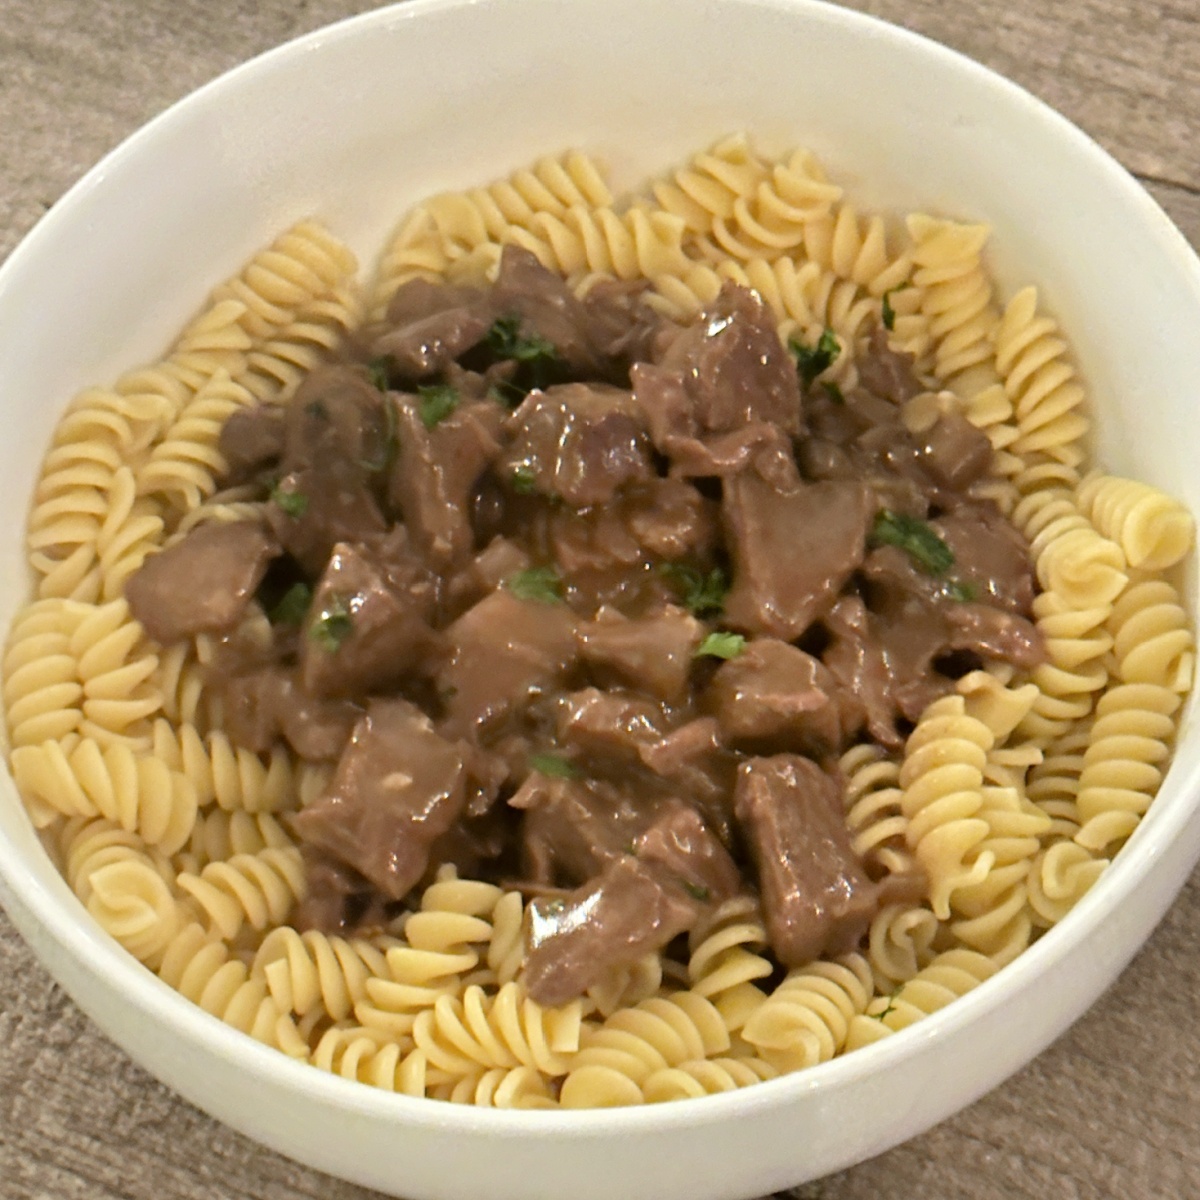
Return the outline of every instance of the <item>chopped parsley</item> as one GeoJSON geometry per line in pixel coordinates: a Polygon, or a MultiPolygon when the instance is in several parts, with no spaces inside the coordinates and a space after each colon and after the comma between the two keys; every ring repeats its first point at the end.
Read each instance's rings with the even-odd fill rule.
{"type": "Polygon", "coordinates": [[[547,359],[558,360],[559,354],[553,343],[537,334],[520,334],[521,316],[509,315],[497,319],[490,328],[485,339],[488,346],[498,358],[509,359],[525,363],[530,363],[547,359]]]}
{"type": "Polygon", "coordinates": [[[903,984],[894,990],[887,998],[887,1002],[886,1007],[879,1012],[868,1014],[872,1019],[882,1021],[896,1009],[896,1002],[903,990],[903,984]]]}
{"type": "Polygon", "coordinates": [[[883,293],[881,313],[883,326],[890,332],[894,330],[896,314],[890,302],[890,297],[895,293],[906,289],[910,284],[904,283],[883,293]]]}
{"type": "Polygon", "coordinates": [[[562,581],[553,567],[537,567],[518,572],[506,581],[506,585],[511,592],[520,599],[548,603],[558,603],[563,601],[562,581]]]}
{"type": "Polygon", "coordinates": [[[521,495],[531,495],[537,493],[536,478],[532,468],[525,466],[518,466],[512,472],[510,478],[512,490],[521,495]]]}
{"type": "Polygon", "coordinates": [[[694,657],[704,657],[709,656],[729,660],[737,657],[743,652],[745,645],[745,636],[725,631],[716,631],[706,636],[695,652],[694,657]]]}
{"type": "Polygon", "coordinates": [[[815,347],[810,347],[797,338],[790,338],[787,346],[796,360],[798,373],[805,387],[811,386],[818,376],[832,365],[837,358],[841,348],[838,340],[832,329],[826,328],[822,333],[815,347]]]}
{"type": "Polygon", "coordinates": [[[397,416],[394,402],[385,394],[382,402],[384,425],[381,438],[371,456],[360,460],[359,465],[365,469],[374,473],[388,471],[395,459],[399,444],[397,416]]]}
{"type": "Polygon", "coordinates": [[[307,495],[301,492],[286,490],[280,484],[276,484],[271,491],[270,499],[291,519],[298,519],[304,515],[307,510],[309,502],[307,495]]]}
{"type": "Polygon", "coordinates": [[[373,359],[367,366],[367,373],[370,381],[380,392],[388,392],[390,382],[390,368],[393,360],[389,354],[373,359]]]}
{"type": "Polygon", "coordinates": [[[706,575],[697,568],[686,564],[665,563],[660,566],[661,573],[679,590],[684,607],[696,617],[719,615],[723,610],[725,596],[729,586],[725,572],[719,567],[715,567],[706,575]]]}
{"type": "Polygon", "coordinates": [[[288,589],[269,614],[270,621],[274,624],[299,626],[306,616],[312,600],[312,590],[305,582],[297,582],[288,589]]]}
{"type": "Polygon", "coordinates": [[[567,759],[559,755],[546,753],[529,756],[529,767],[547,777],[567,779],[574,779],[579,777],[579,770],[567,759]]]}
{"type": "Polygon", "coordinates": [[[497,381],[491,388],[491,394],[510,408],[520,404],[531,391],[566,381],[570,374],[569,367],[553,343],[537,333],[521,332],[521,316],[514,314],[496,319],[482,342],[497,361],[507,361],[513,364],[512,378],[497,381]]]}
{"type": "Polygon", "coordinates": [[[838,405],[845,405],[845,398],[839,386],[835,383],[831,381],[824,381],[822,386],[827,395],[832,402],[838,405]]]}
{"type": "Polygon", "coordinates": [[[944,576],[954,564],[955,558],[949,546],[925,520],[883,509],[877,514],[869,538],[873,545],[893,545],[906,552],[924,571],[934,576],[944,576]]]}
{"type": "Polygon", "coordinates": [[[944,590],[948,597],[953,600],[964,603],[974,601],[977,597],[977,590],[973,584],[961,580],[951,579],[945,583],[944,590]]]}
{"type": "Polygon", "coordinates": [[[335,653],[353,630],[352,614],[344,597],[334,594],[310,627],[309,636],[330,654],[335,653]]]}
{"type": "Polygon", "coordinates": [[[450,385],[438,384],[418,387],[419,403],[418,407],[420,417],[426,428],[431,430],[454,411],[462,400],[458,390],[450,385]]]}
{"type": "Polygon", "coordinates": [[[711,893],[709,889],[703,886],[694,884],[690,881],[684,880],[683,885],[686,891],[696,900],[702,902],[708,902],[711,898],[711,893]]]}

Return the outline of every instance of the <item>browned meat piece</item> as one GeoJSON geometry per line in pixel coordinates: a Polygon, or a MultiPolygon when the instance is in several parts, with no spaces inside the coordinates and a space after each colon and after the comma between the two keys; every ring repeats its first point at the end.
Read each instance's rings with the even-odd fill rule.
{"type": "Polygon", "coordinates": [[[316,369],[306,379],[287,408],[282,476],[274,494],[276,501],[268,510],[272,526],[281,543],[312,576],[321,573],[336,542],[357,542],[387,529],[374,492],[388,461],[390,441],[381,393],[358,372],[342,366],[316,369]]]}
{"type": "Polygon", "coordinates": [[[622,485],[651,477],[650,444],[641,412],[628,391],[600,384],[570,383],[532,392],[509,418],[508,429],[512,440],[501,470],[525,478],[531,488],[542,494],[556,496],[576,507],[609,502],[622,485]]]}
{"type": "Polygon", "coordinates": [[[922,466],[939,485],[957,491],[962,491],[981,478],[988,470],[993,460],[993,446],[985,433],[971,424],[963,415],[951,412],[942,416],[923,434],[920,449],[922,466]]]}
{"type": "Polygon", "coordinates": [[[878,907],[878,892],[854,851],[842,811],[840,782],[807,759],[788,754],[746,761],[739,769],[734,806],[757,870],[766,923],[772,949],[783,965],[796,968],[822,956],[846,953],[859,943],[878,907]]]}
{"type": "Polygon", "coordinates": [[[726,620],[732,627],[789,641],[798,637],[831,607],[841,589],[863,560],[867,535],[875,514],[875,502],[869,489],[861,483],[835,481],[798,485],[787,491],[779,491],[751,471],[726,481],[723,504],[724,525],[734,568],[732,586],[725,604],[726,620]]]}
{"type": "MultiPolygon", "coordinates": [[[[563,1003],[579,995],[611,968],[632,963],[645,954],[661,948],[678,934],[694,926],[706,910],[737,893],[741,876],[732,858],[694,810],[678,799],[667,799],[658,807],[649,825],[625,845],[624,851],[607,855],[601,874],[566,897],[534,900],[530,913],[525,977],[531,993],[540,1003],[563,1003]]],[[[597,841],[605,837],[602,829],[595,830],[597,841]]]]}
{"type": "Polygon", "coordinates": [[[364,924],[375,924],[382,916],[382,907],[367,880],[342,862],[314,846],[302,843],[301,850],[305,868],[306,892],[289,917],[289,923],[299,931],[315,930],[329,934],[339,934],[364,924]]]}
{"type": "MultiPolygon", "coordinates": [[[[838,601],[825,621],[833,639],[822,660],[839,685],[838,693],[844,727],[850,734],[864,721],[872,739],[889,748],[900,748],[904,740],[895,726],[896,706],[890,690],[892,683],[889,661],[879,640],[873,636],[868,611],[859,596],[846,596],[838,601]]],[[[950,690],[950,680],[942,682],[943,690],[950,690]]]]}
{"type": "Polygon", "coordinates": [[[378,333],[371,344],[370,352],[373,356],[389,358],[392,371],[403,379],[416,382],[448,368],[453,361],[484,339],[497,314],[487,293],[481,290],[415,279],[402,284],[390,301],[384,331],[378,333]]]}
{"type": "Polygon", "coordinates": [[[530,996],[539,1004],[550,1006],[566,1003],[582,994],[612,968],[632,963],[663,946],[695,924],[704,906],[683,887],[665,881],[661,869],[629,855],[611,864],[599,877],[563,898],[536,898],[528,908],[527,945],[524,978],[530,996]]]}
{"type": "Polygon", "coordinates": [[[524,878],[537,883],[576,886],[600,872],[611,863],[631,853],[635,838],[651,824],[657,808],[657,800],[597,781],[555,778],[533,771],[509,804],[524,811],[522,854],[524,878]]]}
{"type": "Polygon", "coordinates": [[[297,835],[331,854],[360,873],[389,898],[401,900],[424,874],[428,863],[430,846],[459,818],[467,796],[466,748],[436,734],[428,717],[413,705],[401,700],[375,700],[356,727],[327,793],[292,819],[297,835]]]}
{"type": "Polygon", "coordinates": [[[1029,619],[984,604],[964,603],[945,609],[945,615],[950,626],[947,642],[950,650],[973,652],[985,658],[1009,662],[1028,671],[1045,661],[1045,642],[1036,626],[1029,619]]]}
{"type": "Polygon", "coordinates": [[[732,843],[733,827],[730,801],[738,760],[722,741],[718,722],[712,717],[701,717],[690,721],[669,732],[655,743],[638,747],[638,753],[643,765],[698,808],[708,823],[727,845],[732,843]]]}
{"type": "Polygon", "coordinates": [[[669,606],[654,614],[632,620],[611,609],[602,609],[595,620],[580,625],[577,634],[581,656],[591,666],[610,673],[622,683],[643,690],[664,701],[679,702],[685,699],[695,651],[706,631],[702,623],[681,608],[669,606]]]}
{"type": "Polygon", "coordinates": [[[505,411],[491,400],[460,405],[429,429],[422,415],[421,402],[415,397],[392,395],[388,400],[396,405],[398,448],[388,483],[389,503],[401,513],[415,545],[440,571],[451,567],[469,554],[475,541],[470,519],[472,495],[481,476],[500,451],[499,437],[505,411]]]}
{"type": "Polygon", "coordinates": [[[693,556],[705,557],[715,548],[718,534],[719,505],[705,498],[692,484],[677,478],[656,478],[628,486],[618,503],[627,529],[639,546],[648,553],[673,561],[693,556]]]}
{"type": "Polygon", "coordinates": [[[773,743],[774,748],[809,752],[817,755],[837,753],[843,738],[841,711],[836,698],[837,681],[819,660],[785,642],[772,639],[757,639],[749,643],[741,655],[720,665],[704,696],[709,709],[716,715],[725,736],[733,743],[773,743]]]}
{"type": "Polygon", "coordinates": [[[275,538],[257,521],[201,524],[173,546],[149,558],[126,582],[125,593],[132,613],[150,637],[164,645],[201,633],[227,632],[237,624],[263,578],[270,561],[281,552],[275,538]]]}
{"type": "Polygon", "coordinates": [[[459,618],[444,633],[449,652],[436,675],[437,688],[446,701],[446,728],[454,736],[477,736],[495,730],[508,715],[524,708],[534,696],[563,683],[577,657],[574,616],[565,605],[520,599],[504,587],[481,600],[459,618]]]}
{"type": "Polygon", "coordinates": [[[891,350],[888,344],[887,332],[878,325],[872,332],[869,349],[858,361],[859,386],[877,395],[900,404],[914,397],[924,390],[913,369],[914,361],[911,355],[891,350]]]}
{"type": "Polygon", "coordinates": [[[432,648],[434,637],[429,623],[437,604],[437,583],[420,561],[407,549],[404,527],[399,527],[384,539],[360,545],[337,544],[314,594],[300,647],[303,686],[312,695],[326,697],[361,695],[395,683],[415,667],[432,648]]]}
{"type": "Polygon", "coordinates": [[[226,421],[219,435],[218,448],[226,463],[226,479],[231,482],[239,482],[251,478],[257,472],[275,462],[282,455],[284,442],[284,409],[274,405],[260,405],[256,407],[236,410],[226,421]]]}
{"type": "Polygon", "coordinates": [[[257,753],[266,752],[278,738],[283,737],[301,758],[314,761],[335,760],[340,756],[363,710],[359,705],[348,699],[329,700],[313,696],[300,687],[297,669],[271,665],[257,670],[231,675],[221,681],[220,692],[223,701],[224,729],[235,743],[257,753]]]}
{"type": "Polygon", "coordinates": [[[1036,586],[1028,543],[1016,528],[992,505],[963,506],[931,522],[932,527],[944,540],[954,555],[955,563],[950,573],[955,580],[966,586],[968,593],[979,602],[998,607],[1023,616],[1031,615],[1036,586]]]}
{"type": "Polygon", "coordinates": [[[583,755],[640,761],[639,748],[659,742],[672,726],[672,715],[665,705],[645,697],[621,691],[602,690],[593,687],[561,695],[555,704],[557,740],[564,745],[576,747],[583,755]]]}
{"type": "Polygon", "coordinates": [[[643,301],[651,285],[644,281],[628,282],[602,279],[590,287],[583,300],[590,339],[600,359],[629,365],[650,356],[653,339],[663,320],[643,301]]]}

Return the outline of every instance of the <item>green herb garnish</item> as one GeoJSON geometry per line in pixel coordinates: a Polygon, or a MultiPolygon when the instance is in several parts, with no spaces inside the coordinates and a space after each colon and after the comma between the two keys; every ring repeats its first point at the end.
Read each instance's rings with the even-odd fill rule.
{"type": "Polygon", "coordinates": [[[826,328],[822,333],[815,347],[810,347],[798,339],[794,338],[789,339],[788,346],[796,361],[798,373],[805,387],[811,386],[818,376],[832,365],[837,358],[841,348],[838,340],[832,329],[826,328]]]}
{"type": "Polygon", "coordinates": [[[312,600],[312,590],[306,583],[298,582],[290,587],[275,606],[269,615],[270,621],[274,624],[299,626],[306,616],[312,600]]]}
{"type": "Polygon", "coordinates": [[[549,753],[532,755],[529,759],[529,768],[548,777],[566,779],[574,779],[579,777],[579,771],[570,761],[561,756],[549,753]]]}
{"type": "Polygon", "coordinates": [[[390,378],[390,368],[392,361],[390,354],[373,359],[367,366],[367,372],[370,382],[380,391],[385,393],[389,390],[390,378]]]}
{"type": "Polygon", "coordinates": [[[890,332],[894,330],[896,314],[889,299],[894,293],[904,290],[911,285],[904,283],[886,291],[883,295],[881,313],[883,326],[890,332]]]}
{"type": "Polygon", "coordinates": [[[716,631],[711,633],[701,642],[694,655],[696,658],[709,656],[729,660],[737,657],[743,652],[745,645],[745,636],[725,631],[716,631]]]}
{"type": "Polygon", "coordinates": [[[521,316],[509,315],[497,319],[490,328],[485,339],[488,346],[497,357],[527,363],[545,359],[559,360],[558,352],[553,343],[537,334],[520,334],[521,316]]]}
{"type": "Polygon", "coordinates": [[[822,386],[827,395],[832,402],[838,405],[845,405],[845,398],[839,386],[835,383],[831,381],[824,381],[822,386]]]}
{"type": "Polygon", "coordinates": [[[884,509],[877,514],[870,536],[871,543],[875,545],[893,545],[904,551],[926,572],[935,576],[943,576],[954,565],[955,557],[949,546],[926,521],[884,509]]]}
{"type": "Polygon", "coordinates": [[[891,992],[887,998],[887,1004],[885,1008],[877,1013],[867,1014],[873,1019],[881,1021],[897,1009],[896,1002],[903,990],[903,984],[891,992]]]}
{"type": "Polygon", "coordinates": [[[971,583],[955,579],[946,582],[943,589],[949,598],[956,601],[965,603],[974,601],[977,597],[977,589],[971,583]]]}
{"type": "Polygon", "coordinates": [[[525,495],[536,494],[537,490],[535,475],[531,467],[519,466],[512,471],[510,478],[512,490],[518,494],[525,495]]]}
{"type": "Polygon", "coordinates": [[[432,429],[453,412],[461,402],[461,396],[457,389],[449,385],[439,384],[418,387],[419,402],[418,406],[420,418],[427,429],[432,429]]]}
{"type": "Polygon", "coordinates": [[[520,599],[550,603],[558,603],[563,601],[562,581],[553,567],[537,567],[518,572],[506,581],[506,585],[511,592],[520,599]]]}
{"type": "Polygon", "coordinates": [[[683,880],[683,885],[686,891],[695,899],[701,902],[708,902],[711,898],[711,893],[709,888],[694,884],[689,881],[683,880]]]}
{"type": "Polygon", "coordinates": [[[718,615],[723,611],[724,599],[729,587],[725,572],[719,567],[715,567],[706,575],[695,567],[685,564],[665,563],[660,566],[660,570],[680,591],[683,605],[696,617],[718,615]]]}
{"type": "Polygon", "coordinates": [[[330,654],[335,653],[353,630],[353,622],[352,615],[345,598],[335,594],[330,599],[310,628],[308,635],[330,654]]]}
{"type": "Polygon", "coordinates": [[[289,517],[293,519],[298,519],[304,515],[307,510],[309,501],[307,495],[301,492],[284,490],[282,485],[278,484],[273,487],[270,496],[271,500],[289,517]]]}

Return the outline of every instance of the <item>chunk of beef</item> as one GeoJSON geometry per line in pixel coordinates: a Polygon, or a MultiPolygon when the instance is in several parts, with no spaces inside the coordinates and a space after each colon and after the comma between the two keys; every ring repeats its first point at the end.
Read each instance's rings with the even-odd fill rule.
{"type": "Polygon", "coordinates": [[[973,425],[960,413],[950,412],[940,416],[923,435],[920,449],[922,465],[936,483],[951,490],[962,491],[983,477],[991,466],[993,455],[993,448],[990,440],[984,432],[973,425]]]}
{"type": "Polygon", "coordinates": [[[524,708],[536,696],[563,683],[577,658],[574,616],[566,606],[521,599],[503,588],[486,597],[456,620],[445,632],[447,654],[436,674],[437,687],[444,700],[447,715],[445,727],[454,736],[476,736],[495,729],[511,714],[524,708]]]}
{"type": "Polygon", "coordinates": [[[900,404],[918,395],[924,389],[914,370],[914,358],[910,355],[890,349],[886,330],[878,325],[872,332],[868,352],[861,356],[857,365],[860,386],[876,395],[900,404]]]}
{"type": "Polygon", "coordinates": [[[644,301],[650,287],[646,281],[622,281],[602,279],[590,287],[583,299],[590,339],[601,360],[623,365],[627,370],[632,363],[648,358],[657,332],[663,321],[644,301]]]}
{"type": "Polygon", "coordinates": [[[625,617],[613,609],[602,609],[595,620],[579,625],[577,635],[581,656],[591,666],[614,676],[623,684],[640,689],[664,701],[679,702],[685,699],[695,651],[703,637],[706,628],[681,607],[669,606],[656,613],[635,619],[625,617]]]}
{"type": "Polygon", "coordinates": [[[196,527],[179,542],[150,558],[127,580],[125,592],[132,614],[151,638],[165,645],[202,633],[219,633],[231,630],[241,618],[265,574],[270,561],[280,553],[280,547],[271,533],[255,520],[224,523],[207,523],[196,527]]]}
{"type": "Polygon", "coordinates": [[[555,705],[557,740],[564,745],[574,747],[586,756],[640,762],[640,747],[658,743],[672,727],[673,718],[669,709],[661,703],[632,693],[591,687],[559,696],[555,705]]]}
{"type": "Polygon", "coordinates": [[[655,589],[647,556],[630,532],[618,505],[598,505],[578,510],[559,505],[545,515],[545,526],[550,552],[568,588],[568,596],[573,606],[581,612],[594,612],[605,604],[637,608],[642,594],[659,595],[662,589],[655,589]]]}
{"type": "Polygon", "coordinates": [[[842,811],[840,782],[807,759],[791,755],[752,759],[739,769],[734,806],[757,870],[771,948],[783,965],[796,968],[822,956],[846,953],[859,943],[878,907],[877,890],[854,851],[842,811]]]}
{"type": "Polygon", "coordinates": [[[308,843],[320,847],[360,873],[390,899],[401,900],[425,873],[432,844],[453,825],[464,807],[467,795],[466,748],[436,734],[428,717],[413,705],[401,700],[375,700],[357,725],[327,793],[292,819],[296,833],[308,843]]]}
{"type": "Polygon", "coordinates": [[[722,664],[708,686],[704,699],[731,743],[755,745],[771,742],[775,748],[808,752],[817,755],[837,753],[843,737],[842,714],[836,698],[837,681],[818,659],[784,642],[772,639],[757,639],[749,643],[741,655],[722,664]]]}
{"type": "Polygon", "coordinates": [[[708,557],[717,546],[719,507],[714,501],[707,499],[690,483],[678,478],[655,478],[628,486],[618,502],[625,525],[635,542],[645,551],[670,561],[693,557],[708,557]]]}
{"type": "Polygon", "coordinates": [[[653,864],[669,878],[681,882],[691,896],[706,904],[718,905],[737,893],[741,880],[740,871],[726,849],[694,808],[676,798],[670,798],[661,805],[652,822],[633,842],[634,854],[643,862],[653,864]]]}
{"type": "Polygon", "coordinates": [[[240,409],[231,414],[222,427],[218,441],[218,448],[226,464],[226,480],[231,483],[238,483],[252,478],[255,474],[276,462],[282,454],[284,443],[284,409],[278,406],[263,404],[255,407],[240,409]]]}
{"type": "Polygon", "coordinates": [[[390,301],[383,330],[377,333],[370,346],[371,355],[388,359],[390,372],[405,381],[416,382],[445,370],[460,356],[482,341],[497,316],[489,293],[478,289],[414,279],[402,284],[390,301]]]}
{"type": "Polygon", "coordinates": [[[315,930],[327,934],[343,934],[362,926],[382,923],[383,907],[371,884],[350,867],[313,845],[302,844],[301,849],[305,870],[306,890],[289,917],[290,924],[299,931],[315,930]]]}
{"type": "Polygon", "coordinates": [[[993,505],[963,505],[930,523],[947,544],[956,559],[951,573],[979,601],[1025,617],[1031,615],[1036,586],[1028,541],[993,505]]]}
{"type": "MultiPolygon", "coordinates": [[[[890,690],[892,681],[890,666],[882,644],[873,636],[869,612],[859,596],[847,596],[840,599],[831,611],[825,622],[832,639],[823,657],[824,664],[838,682],[844,726],[850,733],[864,723],[873,739],[890,749],[903,746],[903,738],[897,730],[895,719],[897,710],[890,690]]],[[[948,680],[943,685],[948,691],[950,684],[948,680]]]]}
{"type": "Polygon", "coordinates": [[[512,441],[503,461],[503,470],[524,476],[539,493],[558,497],[576,507],[609,502],[623,484],[652,477],[650,445],[643,417],[630,392],[603,384],[571,383],[532,392],[509,418],[508,429],[512,441]]]}
{"type": "Polygon", "coordinates": [[[579,996],[613,968],[634,963],[644,955],[658,950],[695,924],[703,907],[685,888],[665,879],[661,868],[626,855],[593,880],[563,898],[536,898],[527,909],[527,952],[523,976],[531,998],[545,1006],[561,1005],[579,996]]]}
{"type": "Polygon", "coordinates": [[[315,592],[300,646],[303,685],[312,695],[326,697],[361,695],[397,682],[430,652],[434,639],[430,624],[438,600],[437,582],[408,548],[404,527],[399,527],[385,538],[361,545],[337,544],[315,592]]]}
{"type": "Polygon", "coordinates": [[[389,398],[396,411],[398,448],[389,478],[389,503],[400,512],[416,546],[439,571],[459,563],[473,549],[474,533],[471,524],[471,499],[481,476],[500,452],[500,433],[505,414],[499,405],[488,400],[462,404],[430,429],[421,415],[421,402],[415,397],[394,395],[389,398]]]}
{"type": "Polygon", "coordinates": [[[670,785],[679,794],[687,797],[702,813],[706,821],[728,846],[733,842],[732,810],[729,803],[737,767],[737,757],[724,745],[716,718],[700,717],[680,725],[652,744],[638,746],[638,755],[643,765],[653,774],[670,785]]]}
{"type": "Polygon", "coordinates": [[[734,563],[732,587],[725,603],[726,620],[732,627],[789,641],[798,637],[831,607],[841,589],[863,560],[867,535],[875,514],[875,502],[869,489],[858,481],[802,483],[787,491],[778,490],[753,473],[744,473],[726,482],[722,508],[727,540],[734,563]]]}

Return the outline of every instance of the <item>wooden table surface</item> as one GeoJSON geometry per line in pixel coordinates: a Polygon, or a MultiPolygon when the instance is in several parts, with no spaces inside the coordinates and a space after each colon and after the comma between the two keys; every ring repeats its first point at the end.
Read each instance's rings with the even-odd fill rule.
{"type": "MultiPolygon", "coordinates": [[[[1200,873],[1120,981],[1073,1030],[1025,1070],[962,1114],[880,1158],[790,1193],[799,1200],[988,1200],[992,1198],[1170,1200],[1200,1198],[1200,873]]],[[[296,1166],[208,1119],[146,1076],[94,1029],[37,964],[0,912],[0,1200],[293,1200],[366,1200],[369,1193],[296,1166]]],[[[6,255],[56,198],[101,155],[172,101],[231,66],[300,33],[375,5],[348,0],[0,0],[0,258],[6,255]]],[[[1138,176],[1191,240],[1200,243],[1200,0],[855,0],[855,6],[943,41],[1022,83],[1078,123],[1138,176]]]]}

